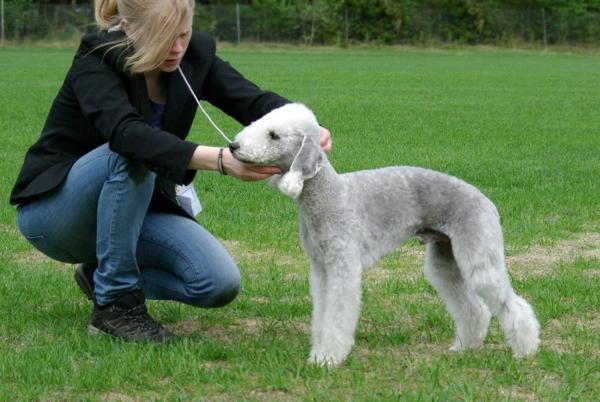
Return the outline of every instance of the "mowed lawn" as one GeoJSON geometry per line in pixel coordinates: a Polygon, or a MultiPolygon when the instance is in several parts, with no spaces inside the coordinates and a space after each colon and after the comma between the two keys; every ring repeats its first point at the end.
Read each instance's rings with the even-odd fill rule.
{"type": "MultiPolygon", "coordinates": [[[[75,267],[50,260],[32,249],[19,234],[15,224],[15,209],[8,205],[8,196],[27,147],[38,137],[51,103],[63,80],[74,50],[0,49],[0,191],[0,400],[100,400],[112,401],[183,400],[300,400],[333,401],[339,400],[600,401],[600,55],[589,53],[578,54],[480,49],[446,50],[377,49],[357,50],[262,48],[227,49],[219,53],[260,86],[309,105],[333,135],[334,145],[329,159],[340,172],[394,165],[415,165],[440,170],[472,182],[495,202],[502,217],[510,274],[516,291],[531,302],[542,325],[542,346],[536,357],[514,360],[494,319],[484,349],[459,355],[447,351],[453,339],[453,324],[439,298],[421,275],[423,247],[413,240],[364,275],[364,302],[354,350],[345,365],[332,371],[305,364],[309,348],[310,299],[308,295],[308,264],[299,246],[296,204],[262,183],[244,183],[210,172],[199,172],[195,184],[205,208],[198,220],[221,239],[239,263],[244,286],[237,300],[223,309],[200,310],[170,302],[149,302],[150,312],[180,336],[174,344],[157,347],[88,337],[86,330],[91,307],[71,278],[75,267]]],[[[224,143],[199,113],[190,137],[200,143],[219,145],[224,143]]],[[[212,108],[208,110],[231,137],[240,129],[239,124],[212,108]]]]}

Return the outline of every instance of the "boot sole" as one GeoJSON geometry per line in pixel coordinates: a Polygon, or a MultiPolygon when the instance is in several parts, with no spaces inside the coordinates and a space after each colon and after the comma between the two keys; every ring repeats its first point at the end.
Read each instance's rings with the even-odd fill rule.
{"type": "Polygon", "coordinates": [[[88,335],[96,337],[97,336],[104,336],[109,337],[113,339],[122,341],[127,342],[141,343],[164,344],[173,342],[176,338],[175,336],[162,339],[147,339],[141,340],[127,339],[115,336],[111,334],[101,330],[93,325],[89,324],[87,329],[88,335]]]}
{"type": "Polygon", "coordinates": [[[102,331],[96,327],[90,324],[89,323],[87,330],[88,330],[88,334],[92,336],[106,336],[104,335],[112,336],[102,331]]]}
{"type": "Polygon", "coordinates": [[[93,295],[93,288],[89,286],[87,279],[83,273],[79,271],[79,269],[75,271],[74,277],[77,284],[80,289],[85,295],[88,299],[93,301],[94,300],[93,295]]]}

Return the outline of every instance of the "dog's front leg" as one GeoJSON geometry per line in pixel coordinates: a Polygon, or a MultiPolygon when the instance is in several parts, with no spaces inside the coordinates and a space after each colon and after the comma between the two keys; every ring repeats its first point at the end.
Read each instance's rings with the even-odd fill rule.
{"type": "Polygon", "coordinates": [[[313,361],[319,350],[321,350],[321,343],[325,309],[326,285],[327,277],[325,269],[317,263],[311,263],[311,270],[309,278],[310,292],[313,306],[312,313],[311,336],[311,351],[309,361],[313,361]]]}
{"type": "Polygon", "coordinates": [[[321,340],[314,345],[309,360],[314,363],[329,366],[333,366],[341,364],[350,352],[354,343],[354,336],[360,312],[361,298],[361,268],[358,259],[345,259],[330,263],[326,269],[326,276],[324,302],[322,317],[319,321],[313,321],[313,325],[321,326],[312,332],[321,340]]]}

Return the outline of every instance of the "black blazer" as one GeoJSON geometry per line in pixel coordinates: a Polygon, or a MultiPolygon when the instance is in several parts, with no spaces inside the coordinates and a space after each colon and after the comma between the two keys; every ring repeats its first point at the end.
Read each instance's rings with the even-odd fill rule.
{"type": "MultiPolygon", "coordinates": [[[[169,74],[167,102],[162,130],[149,126],[151,108],[143,74],[128,74],[124,68],[124,57],[129,53],[121,48],[111,49],[107,43],[121,37],[124,33],[101,31],[84,36],[63,84],[53,103],[40,137],[29,149],[10,197],[11,204],[23,204],[54,189],[61,184],[77,159],[107,141],[112,150],[134,161],[142,162],[158,175],[151,207],[187,215],[177,204],[174,192],[175,184],[190,184],[196,172],[186,169],[197,145],[185,140],[193,122],[197,107],[195,102],[177,71],[169,74]]],[[[289,101],[271,92],[263,91],[215,55],[215,43],[208,35],[194,31],[189,46],[180,65],[197,96],[211,103],[245,126],[289,101]]]]}

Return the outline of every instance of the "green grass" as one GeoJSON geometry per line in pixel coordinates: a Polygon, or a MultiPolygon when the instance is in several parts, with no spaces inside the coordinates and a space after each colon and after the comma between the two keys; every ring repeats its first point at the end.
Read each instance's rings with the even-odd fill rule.
{"type": "MultiPolygon", "coordinates": [[[[593,54],[544,53],[528,51],[461,50],[306,50],[257,48],[249,50],[230,49],[220,54],[258,84],[309,105],[333,134],[335,144],[329,158],[340,172],[398,164],[425,166],[456,175],[480,187],[497,205],[502,217],[513,285],[533,306],[543,326],[541,350],[535,358],[514,361],[494,320],[484,350],[458,355],[447,353],[454,329],[442,303],[420,275],[421,248],[412,242],[365,275],[364,305],[354,350],[344,367],[330,371],[306,365],[310,311],[307,280],[308,267],[298,244],[295,204],[262,183],[244,183],[209,172],[200,172],[195,183],[205,208],[199,220],[231,249],[243,273],[243,291],[235,302],[223,309],[201,310],[168,302],[150,302],[151,312],[181,336],[180,342],[162,347],[128,344],[87,337],[85,330],[91,309],[72,281],[73,267],[41,257],[23,240],[15,226],[15,210],[5,202],[0,209],[0,400],[491,400],[600,400],[600,237],[596,234],[600,228],[600,112],[600,56],[593,54]]],[[[7,49],[0,51],[0,190],[6,201],[27,147],[36,139],[69,64],[74,50],[46,49],[7,49]]],[[[190,139],[207,144],[223,144],[218,136],[198,114],[190,139]]],[[[211,107],[210,112],[227,133],[234,136],[240,126],[211,107]]]]}

